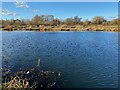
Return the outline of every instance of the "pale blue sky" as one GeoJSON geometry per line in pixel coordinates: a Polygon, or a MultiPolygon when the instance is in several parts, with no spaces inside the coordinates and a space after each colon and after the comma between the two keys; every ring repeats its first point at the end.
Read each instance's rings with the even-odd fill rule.
{"type": "Polygon", "coordinates": [[[19,19],[27,18],[31,19],[34,15],[44,15],[48,14],[53,15],[58,18],[63,20],[64,19],[70,17],[78,16],[83,18],[84,19],[82,20],[87,19],[91,20],[94,16],[102,16],[106,18],[107,19],[111,19],[116,17],[117,19],[118,11],[118,3],[116,2],[33,2],[25,3],[29,6],[28,8],[16,7],[15,3],[13,2],[3,2],[3,5],[2,3],[3,8],[1,9],[9,11],[12,13],[16,13],[18,15],[14,16],[10,15],[5,15],[4,13],[3,17],[4,19],[8,18],[6,19],[21,18],[19,19]]]}

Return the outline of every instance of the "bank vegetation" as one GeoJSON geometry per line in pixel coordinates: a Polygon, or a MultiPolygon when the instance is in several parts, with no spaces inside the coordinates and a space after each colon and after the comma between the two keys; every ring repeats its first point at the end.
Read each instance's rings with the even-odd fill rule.
{"type": "Polygon", "coordinates": [[[118,21],[120,21],[116,18],[117,19],[107,20],[105,18],[100,16],[96,16],[91,20],[85,19],[87,20],[82,20],[82,18],[80,18],[77,16],[76,16],[73,18],[66,18],[65,20],[61,20],[57,18],[52,17],[48,17],[46,18],[42,16],[37,15],[35,16],[30,20],[31,19],[23,19],[19,20],[19,19],[14,20],[14,19],[9,20],[5,19],[7,20],[1,20],[1,25],[0,29],[6,31],[14,31],[18,30],[23,31],[21,30],[26,31],[42,31],[40,32],[47,31],[118,31],[118,21]]]}

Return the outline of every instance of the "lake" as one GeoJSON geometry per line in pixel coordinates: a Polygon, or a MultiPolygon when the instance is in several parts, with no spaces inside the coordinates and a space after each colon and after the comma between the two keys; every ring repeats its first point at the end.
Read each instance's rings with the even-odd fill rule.
{"type": "Polygon", "coordinates": [[[36,67],[39,58],[41,60],[40,67],[41,69],[45,70],[49,70],[61,72],[61,77],[62,77],[65,84],[65,87],[70,88],[100,88],[98,87],[107,88],[117,88],[118,86],[118,33],[114,32],[26,32],[19,31],[15,32],[2,32],[2,52],[3,68],[8,68],[9,66],[11,67],[13,71],[19,71],[21,67],[22,69],[27,68],[36,67]]]}

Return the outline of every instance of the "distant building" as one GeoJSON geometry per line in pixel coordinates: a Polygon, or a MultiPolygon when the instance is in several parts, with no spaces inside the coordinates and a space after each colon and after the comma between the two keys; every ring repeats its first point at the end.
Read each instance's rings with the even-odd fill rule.
{"type": "Polygon", "coordinates": [[[20,25],[21,21],[22,20],[17,19],[15,20],[13,20],[13,24],[16,25],[20,25]]]}
{"type": "Polygon", "coordinates": [[[21,22],[21,20],[17,19],[12,21],[16,22],[21,22]]]}
{"type": "Polygon", "coordinates": [[[41,15],[41,16],[45,21],[49,21],[49,22],[54,20],[54,15],[41,15]]]}

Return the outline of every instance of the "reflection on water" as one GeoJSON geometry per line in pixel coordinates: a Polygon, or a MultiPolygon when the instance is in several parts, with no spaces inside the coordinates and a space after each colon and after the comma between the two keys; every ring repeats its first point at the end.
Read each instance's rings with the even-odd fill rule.
{"type": "Polygon", "coordinates": [[[38,59],[40,59],[40,68],[47,70],[58,71],[62,73],[62,76],[66,87],[78,87],[85,88],[83,87],[95,88],[99,87],[108,88],[117,87],[117,68],[118,70],[117,62],[118,64],[117,57],[117,33],[111,32],[3,32],[3,62],[3,67],[6,67],[11,66],[11,68],[15,71],[19,71],[20,68],[32,67],[36,67],[38,59]]]}

